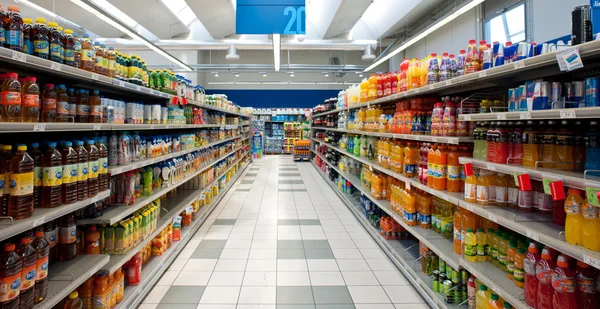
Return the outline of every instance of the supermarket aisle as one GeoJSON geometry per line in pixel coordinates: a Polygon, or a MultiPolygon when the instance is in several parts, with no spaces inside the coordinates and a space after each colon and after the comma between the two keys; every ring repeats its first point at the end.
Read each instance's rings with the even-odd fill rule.
{"type": "Polygon", "coordinates": [[[358,308],[371,309],[422,309],[426,306],[335,193],[310,163],[296,163],[288,156],[269,156],[252,164],[244,177],[232,188],[233,192],[223,199],[213,213],[138,308],[143,309],[247,309],[251,308],[292,309],[358,308]]]}

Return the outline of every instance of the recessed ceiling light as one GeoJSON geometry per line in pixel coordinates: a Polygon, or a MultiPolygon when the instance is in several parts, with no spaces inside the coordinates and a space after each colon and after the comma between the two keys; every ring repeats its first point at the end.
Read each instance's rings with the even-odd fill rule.
{"type": "Polygon", "coordinates": [[[235,77],[239,77],[240,76],[237,72],[235,75],[235,77]]]}
{"type": "Polygon", "coordinates": [[[329,74],[327,73],[326,72],[325,77],[329,77],[329,74]]]}
{"type": "Polygon", "coordinates": [[[264,72],[262,76],[264,77],[267,77],[267,74],[265,73],[264,72]]]}
{"type": "Polygon", "coordinates": [[[363,77],[363,74],[359,74],[359,77],[363,77]]]}
{"type": "Polygon", "coordinates": [[[216,72],[214,76],[216,77],[219,77],[219,74],[217,73],[216,72]]]}
{"type": "Polygon", "coordinates": [[[290,77],[294,77],[295,76],[292,72],[292,74],[290,74],[290,77]]]}

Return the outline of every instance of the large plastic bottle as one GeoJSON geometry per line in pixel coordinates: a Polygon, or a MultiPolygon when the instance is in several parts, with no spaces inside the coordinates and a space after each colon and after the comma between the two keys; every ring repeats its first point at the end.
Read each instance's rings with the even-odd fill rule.
{"type": "Polygon", "coordinates": [[[23,20],[20,15],[20,10],[18,6],[12,5],[8,5],[7,8],[8,11],[5,17],[4,23],[5,37],[4,47],[14,50],[21,51],[23,44],[23,20]]]}
{"type": "Polygon", "coordinates": [[[63,175],[62,156],[57,147],[57,142],[49,142],[48,147],[42,158],[42,170],[43,174],[42,179],[41,206],[43,208],[53,208],[62,205],[62,193],[63,175]]]}
{"type": "Polygon", "coordinates": [[[463,253],[465,260],[469,261],[470,262],[476,262],[477,260],[477,247],[478,245],[476,235],[473,230],[472,228],[467,228],[466,231],[464,241],[464,246],[463,253]]]}
{"type": "Polygon", "coordinates": [[[542,251],[541,258],[536,265],[536,275],[538,279],[537,309],[553,309],[553,298],[554,290],[552,286],[552,279],[553,271],[556,266],[553,260],[550,249],[546,246],[542,251]]]}
{"type": "Polygon", "coordinates": [[[119,268],[114,274],[113,276],[116,282],[117,286],[116,303],[120,303],[122,300],[124,296],[125,278],[124,274],[121,268],[119,268]]]}
{"type": "Polygon", "coordinates": [[[599,208],[589,204],[586,198],[581,207],[581,211],[583,215],[583,226],[581,229],[582,234],[581,238],[583,243],[582,244],[585,248],[596,251],[600,251],[600,227],[599,208]]]}
{"type": "Polygon", "coordinates": [[[50,248],[48,243],[44,236],[44,231],[36,231],[34,235],[34,239],[32,243],[32,247],[36,250],[36,266],[35,289],[34,297],[35,303],[39,303],[45,298],[47,294],[48,284],[48,280],[49,252],[50,248]]]}
{"type": "Polygon", "coordinates": [[[547,163],[550,162],[558,162],[557,144],[556,146],[557,138],[557,126],[556,121],[550,120],[540,129],[543,133],[541,142],[542,146],[541,156],[540,160],[544,162],[541,166],[547,168],[553,168],[557,166],[553,163],[547,163]]]}
{"type": "Polygon", "coordinates": [[[587,203],[587,199],[579,203],[579,199],[570,199],[568,203],[565,200],[565,211],[566,215],[565,228],[565,235],[566,241],[572,244],[576,244],[581,245],[583,244],[583,229],[584,218],[582,214],[582,205],[587,203]]]}
{"type": "Polygon", "coordinates": [[[508,279],[512,280],[514,279],[515,261],[515,256],[517,252],[517,241],[513,239],[514,240],[509,240],[507,251],[507,257],[506,269],[505,269],[507,276],[508,279]]]}
{"type": "Polygon", "coordinates": [[[404,149],[404,172],[403,174],[405,177],[412,178],[416,176],[416,174],[418,163],[418,150],[413,145],[410,141],[404,149]]]}
{"type": "Polygon", "coordinates": [[[21,111],[22,121],[25,122],[40,122],[40,106],[39,87],[36,83],[36,77],[29,76],[25,78],[25,83],[22,87],[21,101],[22,101],[21,111]]]}
{"type": "Polygon", "coordinates": [[[83,303],[81,299],[80,300],[79,295],[77,291],[75,291],[70,293],[68,298],[66,302],[65,301],[64,309],[82,309],[83,307],[83,303]]]}
{"type": "Polygon", "coordinates": [[[552,274],[552,287],[554,288],[553,299],[553,307],[557,309],[577,309],[576,292],[576,287],[575,274],[569,267],[568,258],[562,254],[557,258],[557,265],[552,274]]]}
{"type": "Polygon", "coordinates": [[[477,177],[474,172],[474,174],[465,177],[464,191],[465,201],[466,201],[470,203],[476,203],[477,201],[477,177]]]}
{"type": "Polygon", "coordinates": [[[73,122],[73,119],[70,118],[70,108],[69,103],[70,99],[65,85],[61,84],[56,87],[56,101],[57,99],[56,108],[56,122],[73,122]]]}
{"type": "Polygon", "coordinates": [[[428,63],[427,80],[427,84],[433,84],[439,82],[440,78],[440,66],[438,58],[436,53],[432,53],[428,63]]]}
{"type": "Polygon", "coordinates": [[[461,222],[462,214],[463,209],[459,208],[454,212],[453,219],[454,224],[453,227],[453,248],[455,253],[458,254],[462,254],[462,248],[463,244],[462,239],[461,222]]]}
{"type": "Polygon", "coordinates": [[[0,308],[19,308],[19,298],[21,275],[22,265],[22,261],[19,255],[15,251],[15,245],[11,243],[6,243],[4,246],[4,251],[1,257],[0,266],[0,279],[5,288],[0,293],[0,308]]]}
{"type": "MultiPolygon", "coordinates": [[[[574,213],[580,213],[580,209],[583,202],[582,191],[578,189],[573,188],[569,188],[567,192],[567,196],[563,203],[563,207],[559,207],[560,205],[560,201],[555,201],[556,204],[553,204],[553,209],[552,215],[553,223],[560,225],[565,225],[565,231],[567,230],[566,223],[567,211],[574,213]]],[[[573,227],[569,224],[569,228],[574,228],[574,231],[578,231],[579,227],[573,227]]],[[[579,237],[572,234],[575,238],[579,237]]]]}
{"type": "Polygon", "coordinates": [[[49,59],[50,53],[50,49],[48,37],[48,29],[46,25],[46,19],[42,18],[35,18],[35,24],[33,28],[33,44],[34,48],[33,55],[45,59],[49,59]]]}
{"type": "Polygon", "coordinates": [[[22,238],[19,247],[15,250],[20,256],[22,261],[21,282],[19,295],[21,308],[32,308],[34,304],[34,295],[36,272],[37,253],[31,244],[31,238],[28,236],[22,238]]]}
{"type": "Polygon", "coordinates": [[[485,309],[487,308],[487,304],[491,297],[491,293],[485,285],[480,285],[479,291],[476,294],[476,309],[485,309]]]}
{"type": "Polygon", "coordinates": [[[33,158],[34,162],[34,208],[39,207],[40,203],[42,183],[43,174],[42,169],[42,158],[43,154],[39,148],[39,143],[35,142],[30,144],[30,150],[28,151],[29,155],[33,158]]]}
{"type": "Polygon", "coordinates": [[[41,116],[41,122],[56,122],[56,117],[57,101],[56,92],[54,88],[54,84],[45,84],[41,102],[42,111],[41,116]]]}
{"type": "Polygon", "coordinates": [[[0,94],[2,98],[1,101],[0,117],[0,121],[5,122],[22,122],[21,111],[21,105],[22,101],[21,92],[22,91],[20,82],[18,80],[18,74],[10,72],[6,74],[7,79],[3,81],[0,94]]]}
{"type": "Polygon", "coordinates": [[[23,18],[23,45],[22,52],[23,52],[30,55],[33,54],[33,21],[31,18],[23,18]]]}
{"type": "Polygon", "coordinates": [[[377,98],[377,85],[378,85],[377,81],[377,77],[375,74],[371,74],[371,75],[368,80],[369,85],[368,100],[373,100],[377,98]]]}
{"type": "Polygon", "coordinates": [[[93,292],[93,297],[92,302],[93,304],[93,308],[110,308],[110,290],[108,284],[108,279],[106,275],[101,275],[96,278],[94,287],[93,292]]]}
{"type": "Polygon", "coordinates": [[[34,166],[34,162],[27,152],[27,146],[23,145],[17,145],[17,151],[10,160],[10,194],[8,202],[8,215],[17,220],[30,217],[33,213],[34,205],[34,198],[33,194],[34,186],[34,177],[33,172],[34,166]]]}
{"type": "Polygon", "coordinates": [[[525,256],[527,252],[524,248],[518,248],[516,253],[514,257],[514,269],[513,278],[515,285],[516,286],[520,288],[524,288],[526,274],[524,268],[524,262],[525,256]]]}
{"type": "Polygon", "coordinates": [[[113,276],[109,275],[107,276],[108,280],[108,284],[110,292],[110,301],[109,299],[110,308],[114,308],[115,304],[116,306],[117,288],[116,281],[115,281],[113,276]]]}
{"type": "Polygon", "coordinates": [[[460,166],[459,160],[460,154],[457,146],[450,146],[449,151],[447,157],[448,166],[447,171],[447,181],[446,188],[448,192],[461,192],[463,188],[461,185],[460,173],[460,169],[461,165],[460,166]]]}
{"type": "Polygon", "coordinates": [[[93,60],[94,56],[93,44],[89,38],[89,35],[86,33],[83,34],[83,38],[81,41],[81,47],[82,51],[81,56],[81,66],[84,70],[92,72],[94,72],[95,66],[95,64],[93,60]]]}
{"type": "Polygon", "coordinates": [[[63,176],[62,191],[62,200],[63,204],[68,204],[75,203],[77,200],[78,162],[78,154],[72,146],[72,142],[66,141],[63,146],[62,155],[63,176]]]}
{"type": "Polygon", "coordinates": [[[536,266],[537,262],[541,259],[538,248],[535,242],[531,241],[529,245],[527,255],[526,255],[523,263],[525,272],[524,289],[525,301],[530,307],[535,308],[537,307],[537,293],[539,281],[536,275],[536,266]]]}
{"type": "Polygon", "coordinates": [[[94,90],[92,95],[89,98],[89,122],[92,123],[102,123],[102,116],[103,112],[101,99],[99,95],[99,90],[94,90]]]}
{"type": "Polygon", "coordinates": [[[75,218],[73,214],[69,214],[60,218],[59,240],[58,249],[59,260],[64,261],[69,261],[75,258],[78,254],[77,249],[76,236],[77,236],[76,232],[77,228],[75,222],[75,218]]]}
{"type": "Polygon", "coordinates": [[[81,300],[82,300],[83,306],[84,309],[93,309],[93,292],[95,279],[96,278],[92,277],[87,280],[78,288],[78,292],[81,300]]]}
{"type": "Polygon", "coordinates": [[[84,200],[88,198],[88,182],[89,164],[88,162],[89,158],[87,150],[82,146],[84,145],[83,141],[76,141],[76,150],[78,157],[77,190],[77,196],[79,201],[84,200]]]}
{"type": "Polygon", "coordinates": [[[477,231],[476,235],[477,241],[477,261],[480,262],[485,262],[487,259],[486,249],[487,245],[487,234],[485,233],[483,228],[478,228],[477,231]]]}
{"type": "Polygon", "coordinates": [[[97,137],[95,140],[96,147],[98,148],[99,157],[98,162],[99,171],[98,174],[98,188],[99,192],[103,191],[108,190],[108,149],[106,145],[106,138],[97,137]]]}
{"type": "Polygon", "coordinates": [[[98,184],[99,162],[99,151],[95,144],[94,140],[88,140],[85,146],[88,153],[88,197],[92,198],[98,194],[98,184]]]}
{"type": "Polygon", "coordinates": [[[444,145],[439,145],[435,151],[434,160],[434,164],[436,167],[436,172],[434,176],[433,183],[433,188],[436,190],[446,190],[447,172],[447,166],[448,162],[447,155],[447,147],[444,145]]]}
{"type": "Polygon", "coordinates": [[[503,305],[498,295],[493,293],[492,293],[488,302],[486,305],[486,309],[502,309],[503,307],[503,305]]]}
{"type": "Polygon", "coordinates": [[[591,309],[600,307],[600,301],[599,296],[596,290],[597,286],[595,271],[587,264],[581,261],[577,261],[576,281],[577,285],[577,290],[576,294],[577,298],[577,304],[579,308],[584,309],[591,309]]]}

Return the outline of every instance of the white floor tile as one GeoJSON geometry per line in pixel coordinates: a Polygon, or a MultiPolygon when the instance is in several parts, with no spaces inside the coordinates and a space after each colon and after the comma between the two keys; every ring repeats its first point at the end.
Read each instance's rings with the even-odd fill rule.
{"type": "Polygon", "coordinates": [[[375,271],[382,270],[389,270],[387,271],[397,270],[395,266],[387,259],[367,259],[367,261],[371,270],[375,271]]]}
{"type": "Polygon", "coordinates": [[[334,240],[329,240],[330,246],[332,248],[357,248],[353,241],[350,239],[336,239],[334,240]]]}
{"type": "Polygon", "coordinates": [[[344,280],[348,286],[360,285],[365,286],[370,286],[374,285],[378,286],[380,285],[374,274],[370,271],[342,271],[342,273],[344,280]]]}
{"type": "Polygon", "coordinates": [[[277,257],[277,249],[264,249],[252,248],[249,255],[249,259],[276,259],[277,257]]]}
{"type": "Polygon", "coordinates": [[[187,258],[177,258],[171,265],[169,268],[169,270],[182,270],[186,264],[188,260],[187,258]]]}
{"type": "Polygon", "coordinates": [[[252,243],[252,240],[251,240],[230,239],[226,242],[224,249],[249,249],[252,243]]]}
{"type": "Polygon", "coordinates": [[[223,271],[225,272],[218,271],[214,271],[208,283],[209,286],[241,286],[244,275],[244,272],[231,272],[223,271]]]}
{"type": "Polygon", "coordinates": [[[407,285],[409,284],[406,280],[399,272],[395,271],[373,271],[378,280],[381,285],[386,286],[407,285]]]}
{"type": "Polygon", "coordinates": [[[310,286],[309,272],[287,272],[277,271],[277,286],[310,286]]]}
{"type": "Polygon", "coordinates": [[[385,291],[393,303],[408,303],[412,304],[413,303],[418,304],[422,303],[422,300],[414,290],[411,286],[384,286],[385,291]]]}
{"type": "Polygon", "coordinates": [[[340,272],[309,272],[312,287],[313,286],[342,286],[346,285],[344,280],[340,272]]]}
{"type": "Polygon", "coordinates": [[[276,272],[272,271],[273,272],[249,272],[245,272],[245,273],[242,285],[247,286],[275,286],[277,278],[276,272]]]}
{"type": "Polygon", "coordinates": [[[197,308],[195,309],[236,309],[236,305],[219,305],[203,304],[199,304],[197,308]]]}
{"type": "Polygon", "coordinates": [[[170,286],[155,286],[151,291],[146,297],[143,302],[145,304],[158,304],[166,293],[169,290],[170,286]]]}
{"type": "Polygon", "coordinates": [[[200,301],[203,305],[204,303],[223,304],[237,304],[237,302],[240,290],[240,287],[213,286],[207,286],[200,301]]]}
{"type": "Polygon", "coordinates": [[[303,259],[278,259],[277,262],[277,271],[300,271],[304,272],[308,271],[307,266],[307,260],[303,259]]]}
{"type": "Polygon", "coordinates": [[[183,268],[183,271],[212,271],[217,263],[218,259],[189,259],[189,260],[183,268]]]}
{"type": "Polygon", "coordinates": [[[248,260],[242,259],[219,259],[214,269],[216,271],[224,271],[228,272],[233,271],[244,271],[248,260]]]}
{"type": "MultiPolygon", "coordinates": [[[[353,300],[355,304],[389,304],[391,303],[384,290],[381,286],[349,286],[348,289],[353,300]]],[[[405,296],[401,295],[397,296],[401,298],[405,296]]]]}
{"type": "Polygon", "coordinates": [[[421,303],[417,304],[394,304],[395,308],[396,309],[428,309],[430,308],[426,305],[421,303]]]}
{"type": "Polygon", "coordinates": [[[307,262],[309,271],[311,272],[324,271],[338,271],[340,270],[337,263],[335,259],[308,259],[307,262]]]}
{"type": "Polygon", "coordinates": [[[172,285],[174,280],[176,279],[180,272],[179,270],[167,270],[162,276],[160,280],[158,281],[156,285],[172,285]]]}
{"type": "Polygon", "coordinates": [[[395,309],[394,305],[388,304],[355,304],[356,309],[395,309]]]}
{"type": "Polygon", "coordinates": [[[338,259],[337,262],[340,270],[345,271],[365,271],[370,270],[369,266],[365,260],[363,259],[338,259]]]}
{"type": "Polygon", "coordinates": [[[252,249],[256,248],[257,249],[276,249],[277,247],[277,240],[271,239],[255,239],[257,240],[253,240],[251,247],[252,249]]]}
{"type": "Polygon", "coordinates": [[[381,249],[359,249],[359,250],[364,258],[367,259],[384,259],[387,257],[386,256],[381,249]]]}
{"type": "Polygon", "coordinates": [[[174,281],[173,284],[175,286],[181,285],[186,286],[205,286],[208,282],[212,272],[210,271],[187,271],[183,270],[174,281]]]}
{"type": "Polygon", "coordinates": [[[277,269],[277,260],[272,259],[274,260],[248,260],[246,271],[276,271],[277,269]]]}
{"type": "Polygon", "coordinates": [[[250,251],[250,249],[223,249],[223,250],[220,257],[222,259],[247,259],[250,251]]]}
{"type": "Polygon", "coordinates": [[[238,304],[276,304],[276,287],[263,287],[243,286],[240,295],[239,299],[238,304]]]}
{"type": "Polygon", "coordinates": [[[141,304],[136,308],[141,309],[154,309],[159,305],[157,304],[148,304],[142,303],[144,304],[141,304]]]}
{"type": "Polygon", "coordinates": [[[336,259],[362,259],[363,257],[358,249],[349,249],[333,248],[332,250],[334,255],[336,259]]]}

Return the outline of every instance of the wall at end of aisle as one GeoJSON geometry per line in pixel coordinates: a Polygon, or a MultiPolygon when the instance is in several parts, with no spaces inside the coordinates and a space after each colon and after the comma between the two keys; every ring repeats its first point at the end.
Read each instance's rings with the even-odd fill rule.
{"type": "Polygon", "coordinates": [[[228,99],[234,103],[243,107],[266,108],[311,108],[322,103],[326,98],[337,97],[339,90],[263,90],[230,90],[206,89],[207,94],[223,94],[227,95],[228,99]]]}

